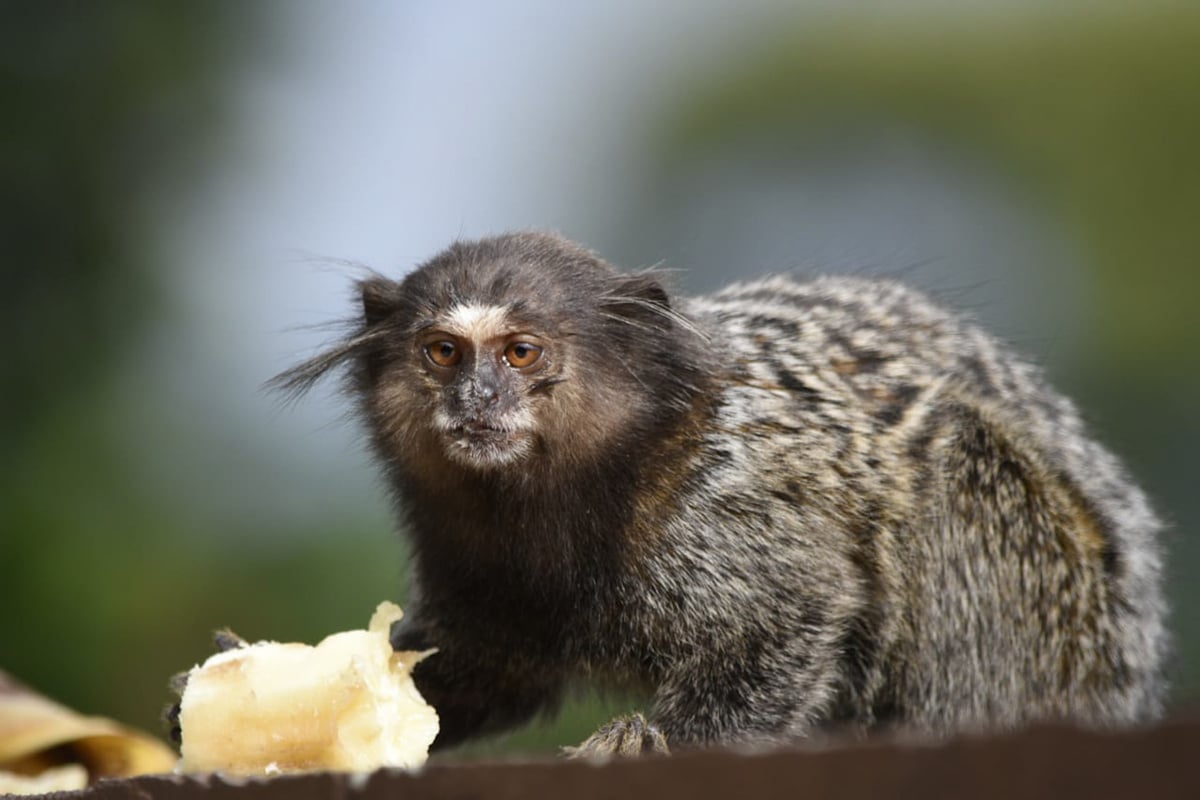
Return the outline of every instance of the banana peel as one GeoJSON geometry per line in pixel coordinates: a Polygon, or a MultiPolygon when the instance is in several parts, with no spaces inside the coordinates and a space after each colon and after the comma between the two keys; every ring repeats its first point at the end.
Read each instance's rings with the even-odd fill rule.
{"type": "Polygon", "coordinates": [[[82,715],[41,695],[0,671],[0,794],[35,793],[80,789],[100,778],[171,772],[178,760],[175,752],[156,738],[105,718],[82,715]]]}

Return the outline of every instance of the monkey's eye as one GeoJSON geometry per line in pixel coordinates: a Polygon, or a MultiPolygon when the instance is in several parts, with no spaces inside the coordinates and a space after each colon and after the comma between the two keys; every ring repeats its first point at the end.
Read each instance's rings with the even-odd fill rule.
{"type": "Polygon", "coordinates": [[[504,358],[509,365],[517,369],[521,369],[532,366],[539,360],[542,354],[542,347],[531,343],[522,341],[516,341],[507,345],[504,351],[504,358]]]}
{"type": "Polygon", "coordinates": [[[439,340],[425,345],[424,350],[429,360],[437,366],[448,367],[454,366],[460,362],[462,355],[461,349],[453,341],[445,340],[439,340]]]}

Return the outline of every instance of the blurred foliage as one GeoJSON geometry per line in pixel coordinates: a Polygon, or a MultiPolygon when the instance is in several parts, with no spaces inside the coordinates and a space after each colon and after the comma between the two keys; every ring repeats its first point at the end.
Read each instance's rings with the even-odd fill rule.
{"type": "Polygon", "coordinates": [[[221,71],[212,58],[229,10],[222,3],[194,4],[7,2],[0,9],[0,90],[3,94],[4,133],[0,153],[0,227],[6,247],[6,290],[0,298],[6,340],[17,343],[1,365],[0,420],[4,432],[3,467],[12,468],[58,408],[106,379],[117,356],[152,310],[156,286],[141,249],[136,214],[149,186],[180,167],[214,121],[221,71]]]}
{"type": "Polygon", "coordinates": [[[1200,4],[1152,2],[1133,4],[1100,2],[948,14],[938,22],[926,14],[853,15],[822,25],[806,25],[756,49],[735,72],[718,77],[671,123],[660,163],[669,171],[722,143],[769,138],[802,142],[841,134],[865,121],[907,124],[990,157],[1005,174],[1023,178],[1040,202],[1083,241],[1095,273],[1105,320],[1094,352],[1120,371],[1151,380],[1174,375],[1179,344],[1196,338],[1196,317],[1179,298],[1200,296],[1200,227],[1195,224],[1200,202],[1200,4]]]}
{"type": "MultiPolygon", "coordinates": [[[[329,632],[362,625],[384,595],[403,600],[403,556],[391,533],[374,518],[311,521],[298,529],[273,519],[244,518],[236,529],[215,532],[138,484],[130,455],[142,447],[170,451],[173,443],[138,441],[116,409],[124,397],[114,378],[155,316],[169,312],[148,255],[145,208],[167,193],[183,191],[222,141],[225,99],[249,46],[265,34],[259,6],[228,0],[202,3],[5,3],[0,9],[0,85],[5,99],[0,147],[0,227],[6,247],[6,290],[0,294],[0,321],[11,345],[0,371],[0,666],[72,706],[155,729],[168,675],[205,656],[210,629],[228,623],[250,638],[314,640],[329,632]]],[[[1200,397],[1194,354],[1199,332],[1189,304],[1200,294],[1194,254],[1200,251],[1200,149],[1200,8],[1152,4],[1117,12],[1015,16],[1008,22],[966,15],[946,27],[857,14],[843,22],[785,32],[754,50],[736,73],[697,81],[686,114],[669,120],[659,162],[666,173],[742,137],[796,138],[837,134],[838,121],[889,116],[978,148],[1030,182],[1087,246],[1100,283],[1097,357],[1120,362],[1104,374],[1129,376],[1129,386],[1076,380],[1095,408],[1128,425],[1117,429],[1118,449],[1152,471],[1181,529],[1196,521],[1190,473],[1199,444],[1192,419],[1200,397]]],[[[633,699],[584,697],[570,703],[559,724],[541,723],[498,742],[475,746],[466,757],[512,750],[549,750],[581,739],[610,714],[636,706],[633,699]]],[[[1175,592],[1186,691],[1197,692],[1200,636],[1195,590],[1176,577],[1175,592]]],[[[1175,554],[1177,577],[1200,561],[1195,540],[1179,537],[1175,554]]]]}
{"type": "Polygon", "coordinates": [[[228,51],[225,45],[237,4],[6,2],[0,9],[0,78],[4,120],[0,151],[0,226],[5,244],[5,291],[0,294],[0,322],[11,345],[0,369],[0,625],[0,665],[78,707],[151,724],[156,709],[146,703],[173,668],[163,660],[195,626],[175,625],[193,612],[186,603],[214,590],[221,554],[188,550],[203,539],[177,536],[182,520],[130,481],[126,460],[135,443],[121,440],[112,423],[113,375],[162,304],[155,270],[147,259],[143,210],[165,186],[190,174],[217,132],[228,51]]]}

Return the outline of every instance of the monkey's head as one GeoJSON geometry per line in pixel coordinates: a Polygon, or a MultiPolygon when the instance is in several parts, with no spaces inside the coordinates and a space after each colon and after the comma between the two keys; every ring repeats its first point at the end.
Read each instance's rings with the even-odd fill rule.
{"type": "Polygon", "coordinates": [[[398,282],[377,275],[359,282],[363,314],[352,335],[332,350],[278,378],[283,387],[301,391],[338,364],[349,361],[364,414],[381,457],[410,474],[437,474],[448,468],[489,474],[518,464],[557,472],[599,457],[619,458],[689,407],[702,378],[702,336],[672,308],[660,283],[650,273],[623,274],[581,247],[554,235],[525,232],[455,244],[398,282]]]}

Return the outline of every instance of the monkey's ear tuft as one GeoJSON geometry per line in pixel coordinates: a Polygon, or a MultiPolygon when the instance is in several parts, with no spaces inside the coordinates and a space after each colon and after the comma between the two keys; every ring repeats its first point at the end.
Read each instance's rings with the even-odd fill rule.
{"type": "Polygon", "coordinates": [[[601,305],[630,323],[653,324],[657,321],[669,318],[672,313],[669,299],[665,290],[656,278],[650,274],[620,275],[614,286],[601,298],[601,305]]]}
{"type": "Polygon", "coordinates": [[[384,321],[395,311],[398,294],[398,284],[381,276],[375,276],[362,280],[359,284],[364,320],[368,328],[384,321]]]}
{"type": "Polygon", "coordinates": [[[660,330],[666,327],[678,326],[690,330],[694,329],[692,324],[672,308],[668,294],[655,273],[647,272],[631,275],[622,275],[611,291],[602,297],[600,305],[611,319],[642,330],[660,330]]]}
{"type": "Polygon", "coordinates": [[[706,334],[690,319],[673,308],[669,296],[660,279],[662,273],[658,271],[647,271],[640,273],[620,276],[618,283],[612,291],[602,296],[600,303],[601,309],[610,320],[640,331],[660,331],[675,329],[706,340],[706,334]]]}
{"type": "Polygon", "coordinates": [[[662,285],[656,278],[649,274],[626,275],[622,292],[626,297],[635,298],[645,303],[650,303],[668,311],[671,307],[669,297],[662,285]]]}

